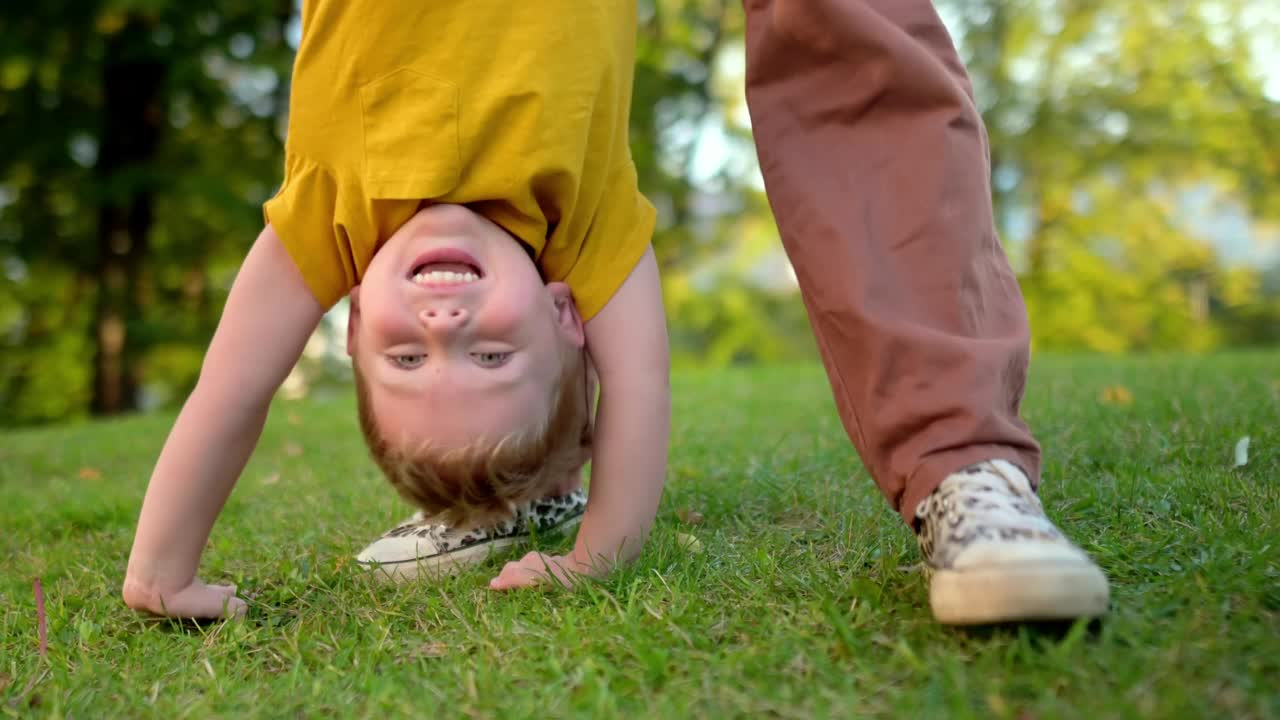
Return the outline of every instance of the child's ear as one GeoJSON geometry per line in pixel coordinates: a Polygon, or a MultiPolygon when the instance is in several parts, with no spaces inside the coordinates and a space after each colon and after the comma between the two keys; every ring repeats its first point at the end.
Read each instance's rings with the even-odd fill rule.
{"type": "Polygon", "coordinates": [[[359,323],[359,299],[358,299],[360,287],[356,286],[349,292],[349,308],[347,326],[346,351],[349,356],[353,356],[355,352],[356,337],[359,323]]]}
{"type": "Polygon", "coordinates": [[[561,331],[575,346],[580,348],[585,345],[585,334],[582,319],[573,300],[571,291],[568,285],[562,282],[551,282],[546,285],[547,289],[551,294],[555,309],[557,326],[561,331]]]}

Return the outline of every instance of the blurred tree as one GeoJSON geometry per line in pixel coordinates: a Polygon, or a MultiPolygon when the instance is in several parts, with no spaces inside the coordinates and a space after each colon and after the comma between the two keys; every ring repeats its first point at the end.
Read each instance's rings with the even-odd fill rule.
{"type": "MultiPolygon", "coordinates": [[[[230,0],[194,7],[169,0],[52,0],[44,4],[0,5],[0,409],[0,425],[39,422],[176,402],[190,389],[235,269],[260,226],[260,205],[279,183],[292,40],[299,31],[295,0],[230,0]]],[[[1267,56],[1257,38],[1280,36],[1280,11],[1264,0],[1186,0],[1146,4],[1107,0],[937,0],[962,47],[991,136],[996,213],[1025,286],[1037,348],[1115,351],[1253,344],[1280,340],[1280,268],[1228,265],[1210,244],[1204,224],[1187,222],[1187,208],[1220,204],[1255,220],[1280,221],[1280,104],[1263,90],[1267,56]]],[[[740,0],[641,0],[631,141],[643,188],[659,209],[658,249],[677,362],[728,363],[812,358],[812,340],[759,185],[742,94],[743,20],[740,0]]]]}
{"type": "Polygon", "coordinates": [[[755,157],[743,100],[743,48],[744,18],[741,0],[641,0],[636,82],[632,116],[632,149],[645,193],[659,209],[660,218],[654,244],[663,271],[664,299],[670,320],[674,361],[680,364],[703,363],[777,362],[817,358],[816,350],[760,186],[754,183],[755,157]]]}
{"type": "MultiPolygon", "coordinates": [[[[136,407],[145,361],[166,344],[199,346],[212,330],[207,271],[222,257],[241,253],[253,236],[257,203],[266,197],[280,161],[278,88],[292,58],[283,33],[294,12],[291,0],[235,0],[213,11],[164,0],[90,0],[21,5],[8,3],[0,11],[0,146],[18,149],[0,157],[0,331],[5,352],[0,367],[0,400],[7,423],[69,417],[88,410],[108,414],[136,407]]],[[[168,364],[178,383],[189,385],[198,367],[199,351],[191,349],[185,363],[168,364]]]]}
{"type": "MultiPolygon", "coordinates": [[[[1037,348],[1111,351],[1210,347],[1223,340],[1211,319],[1227,320],[1245,299],[1232,289],[1249,269],[1224,270],[1206,236],[1179,218],[1180,205],[1193,195],[1217,194],[1244,203],[1260,218],[1280,216],[1280,144],[1280,104],[1263,92],[1265,61],[1249,38],[1280,32],[1280,16],[1266,4],[1249,0],[1210,0],[1129,4],[1104,0],[969,0],[942,3],[961,42],[991,137],[995,201],[1005,236],[1021,238],[1017,254],[1037,348]]],[[[1280,321],[1280,307],[1272,295],[1269,312],[1280,321]]]]}

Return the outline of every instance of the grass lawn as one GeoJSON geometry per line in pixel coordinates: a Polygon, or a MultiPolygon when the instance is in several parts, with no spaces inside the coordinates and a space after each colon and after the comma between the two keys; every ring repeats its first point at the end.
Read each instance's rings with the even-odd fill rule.
{"type": "MultiPolygon", "coordinates": [[[[121,604],[118,593],[143,489],[172,415],[0,434],[0,716],[137,717],[526,717],[1082,717],[1280,717],[1280,354],[1202,358],[1037,359],[1024,410],[1047,450],[1043,498],[1050,515],[1098,560],[1113,582],[1113,610],[1101,624],[956,630],[932,623],[913,538],[884,502],[849,448],[819,367],[677,373],[670,479],[654,538],[641,561],[604,582],[579,591],[494,594],[485,587],[501,560],[441,583],[394,587],[370,583],[348,558],[406,513],[366,458],[346,393],[276,406],[261,444],[213,534],[200,574],[209,581],[233,580],[253,598],[248,622],[195,626],[142,618],[121,604]],[[42,578],[48,619],[48,655],[39,657],[32,580],[42,578]],[[1248,466],[1232,468],[1232,447],[1245,434],[1253,437],[1248,466]],[[702,552],[683,549],[678,533],[696,535],[702,552]]],[[[563,551],[570,539],[551,538],[543,546],[563,551]]]]}

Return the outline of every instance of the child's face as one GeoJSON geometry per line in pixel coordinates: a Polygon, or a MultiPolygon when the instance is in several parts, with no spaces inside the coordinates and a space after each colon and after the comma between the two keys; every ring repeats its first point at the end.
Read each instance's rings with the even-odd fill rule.
{"type": "Polygon", "coordinates": [[[582,348],[584,332],[566,284],[544,284],[524,248],[500,227],[462,206],[436,205],[419,211],[384,244],[368,266],[362,285],[352,291],[347,353],[354,357],[368,389],[370,405],[382,435],[395,444],[431,443],[432,447],[446,450],[467,446],[485,437],[490,443],[546,419],[551,411],[552,393],[559,380],[566,344],[582,348]]]}

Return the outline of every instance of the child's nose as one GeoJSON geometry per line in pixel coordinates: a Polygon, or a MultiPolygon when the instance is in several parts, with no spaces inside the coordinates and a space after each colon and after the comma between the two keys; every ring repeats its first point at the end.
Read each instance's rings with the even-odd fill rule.
{"type": "Polygon", "coordinates": [[[455,330],[465,324],[468,318],[468,312],[462,308],[429,308],[419,312],[419,318],[426,329],[445,331],[455,330]]]}

